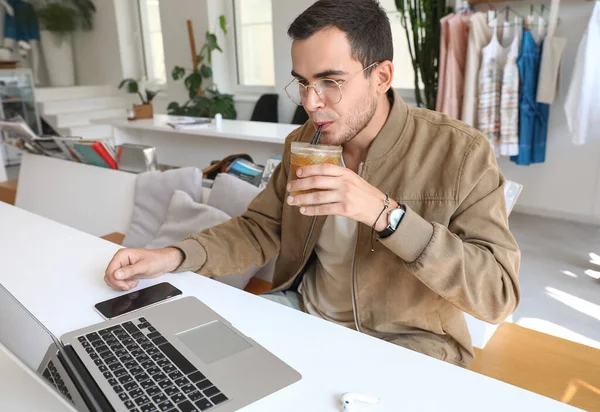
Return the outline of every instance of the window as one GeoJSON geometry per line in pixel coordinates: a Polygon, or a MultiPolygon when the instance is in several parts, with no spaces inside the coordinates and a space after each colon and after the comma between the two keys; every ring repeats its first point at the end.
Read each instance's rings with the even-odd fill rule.
{"type": "Polygon", "coordinates": [[[162,84],[166,84],[166,73],[162,34],[159,5],[159,0],[138,0],[139,4],[140,21],[142,30],[142,35],[144,58],[146,77],[150,83],[162,84]]]}
{"type": "Polygon", "coordinates": [[[272,19],[272,0],[233,0],[237,65],[237,83],[242,86],[255,86],[270,87],[275,85],[274,57],[272,19]]]}
{"type": "Polygon", "coordinates": [[[407,42],[406,31],[401,22],[400,17],[400,13],[396,7],[394,0],[380,0],[381,4],[386,11],[390,21],[392,31],[394,50],[394,72],[393,87],[399,89],[405,89],[413,91],[415,78],[414,71],[407,42]]]}

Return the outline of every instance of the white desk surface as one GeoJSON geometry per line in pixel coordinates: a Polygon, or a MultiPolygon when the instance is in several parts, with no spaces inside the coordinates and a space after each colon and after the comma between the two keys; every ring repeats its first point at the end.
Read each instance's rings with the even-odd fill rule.
{"type": "Polygon", "coordinates": [[[299,126],[291,124],[260,122],[253,121],[231,120],[224,119],[219,129],[213,122],[209,125],[190,129],[175,129],[167,125],[167,121],[184,117],[173,116],[158,114],[152,119],[144,119],[132,121],[125,119],[105,119],[93,120],[92,123],[110,125],[117,128],[134,130],[149,131],[158,131],[173,134],[178,134],[193,135],[201,137],[218,137],[231,139],[280,144],[284,144],[286,137],[299,126]]]}
{"type": "MultiPolygon", "coordinates": [[[[245,408],[249,411],[340,411],[339,395],[345,392],[358,392],[379,397],[382,401],[374,411],[571,411],[575,408],[518,388],[319,319],[192,273],[168,274],[157,279],[140,281],[139,288],[162,281],[169,281],[188,295],[196,296],[228,320],[243,333],[254,339],[302,374],[302,380],[245,408]]],[[[0,282],[57,336],[102,320],[92,307],[95,303],[120,294],[104,285],[103,276],[107,264],[119,246],[0,202],[0,282]]]]}

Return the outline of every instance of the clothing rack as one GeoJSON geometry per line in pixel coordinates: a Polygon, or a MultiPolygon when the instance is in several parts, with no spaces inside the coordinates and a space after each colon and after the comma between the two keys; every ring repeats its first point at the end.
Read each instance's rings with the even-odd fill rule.
{"type": "MultiPolygon", "coordinates": [[[[469,0],[469,5],[483,5],[487,4],[508,3],[520,3],[526,5],[549,5],[551,2],[551,0],[469,0]]],[[[576,3],[592,2],[596,1],[600,1],[600,0],[568,0],[563,2],[563,4],[576,3]]]]}

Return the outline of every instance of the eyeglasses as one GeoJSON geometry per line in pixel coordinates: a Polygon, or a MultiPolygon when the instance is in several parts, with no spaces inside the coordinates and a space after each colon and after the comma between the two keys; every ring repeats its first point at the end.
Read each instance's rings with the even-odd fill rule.
{"type": "Polygon", "coordinates": [[[289,99],[298,106],[302,106],[308,96],[310,88],[314,88],[316,93],[323,103],[336,104],[340,102],[342,98],[342,90],[341,86],[347,83],[357,75],[379,64],[379,62],[376,62],[353,74],[349,79],[342,81],[338,81],[331,79],[322,79],[316,82],[312,85],[307,85],[303,84],[296,78],[286,85],[285,89],[284,89],[289,99]]]}

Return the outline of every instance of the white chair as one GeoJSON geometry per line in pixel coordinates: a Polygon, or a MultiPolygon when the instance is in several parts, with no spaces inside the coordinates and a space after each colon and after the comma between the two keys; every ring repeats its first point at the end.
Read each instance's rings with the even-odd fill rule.
{"type": "MultiPolygon", "coordinates": [[[[499,325],[492,324],[479,320],[468,314],[465,314],[467,325],[472,338],[473,346],[482,350],[495,332],[499,325]]],[[[523,188],[523,185],[512,181],[507,180],[505,187],[505,198],[507,211],[509,215],[512,211],[523,188]]],[[[512,314],[504,320],[507,322],[512,322],[513,317],[512,314]]]]}

